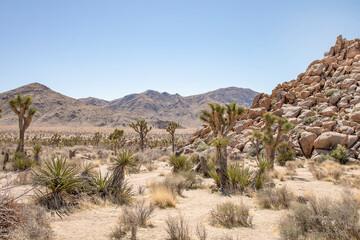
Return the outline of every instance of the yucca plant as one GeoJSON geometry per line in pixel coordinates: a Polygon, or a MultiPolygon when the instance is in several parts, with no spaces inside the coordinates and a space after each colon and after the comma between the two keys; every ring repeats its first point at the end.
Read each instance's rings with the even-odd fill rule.
{"type": "Polygon", "coordinates": [[[15,171],[19,170],[20,171],[24,171],[33,167],[36,163],[34,159],[26,158],[24,154],[21,152],[16,152],[12,161],[13,161],[12,164],[15,171]]]}
{"type": "Polygon", "coordinates": [[[176,156],[175,154],[171,154],[173,155],[170,155],[169,160],[170,166],[174,168],[173,169],[172,171],[175,173],[181,171],[188,171],[192,168],[192,164],[190,160],[185,156],[176,156]]]}
{"type": "Polygon", "coordinates": [[[126,173],[130,170],[135,169],[137,165],[137,157],[129,150],[123,149],[114,160],[115,161],[112,166],[113,176],[113,187],[117,188],[121,186],[124,181],[126,173]]]}
{"type": "Polygon", "coordinates": [[[248,167],[244,167],[244,166],[238,163],[234,163],[229,165],[227,169],[227,173],[229,181],[234,189],[239,188],[242,192],[246,187],[250,186],[253,180],[253,174],[252,170],[248,167]]]}
{"type": "Polygon", "coordinates": [[[79,172],[76,168],[71,166],[66,163],[66,158],[61,157],[57,157],[45,162],[43,166],[39,168],[32,172],[32,179],[34,184],[44,187],[45,191],[39,191],[39,202],[46,206],[49,209],[54,210],[58,210],[69,205],[68,201],[66,199],[70,192],[77,190],[81,185],[82,180],[78,176],[79,172]]]}
{"type": "Polygon", "coordinates": [[[42,149],[41,145],[36,145],[33,147],[33,151],[36,164],[39,165],[40,163],[40,153],[41,153],[43,149],[42,149]]]}
{"type": "Polygon", "coordinates": [[[113,193],[112,195],[113,199],[113,202],[120,204],[125,204],[130,203],[134,195],[132,188],[132,185],[129,185],[128,181],[124,181],[120,183],[122,184],[116,187],[117,188],[112,189],[113,193]]]}
{"type": "Polygon", "coordinates": [[[207,168],[208,166],[208,173],[210,177],[214,180],[216,185],[219,187],[220,185],[220,179],[216,171],[216,167],[214,162],[215,161],[211,160],[208,163],[207,168]]]}
{"type": "Polygon", "coordinates": [[[104,176],[103,177],[100,170],[98,174],[91,177],[90,178],[90,182],[89,180],[90,185],[96,193],[97,193],[103,198],[110,196],[113,191],[112,184],[113,179],[111,174],[108,173],[104,176]]]}

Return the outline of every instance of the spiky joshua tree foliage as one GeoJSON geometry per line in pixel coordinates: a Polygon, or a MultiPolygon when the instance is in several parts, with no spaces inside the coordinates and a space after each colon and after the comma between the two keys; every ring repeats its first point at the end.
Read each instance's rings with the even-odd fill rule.
{"type": "Polygon", "coordinates": [[[175,150],[175,133],[176,129],[180,126],[179,123],[173,122],[169,122],[167,127],[166,130],[171,136],[172,147],[172,151],[174,154],[175,150]]]}
{"type": "Polygon", "coordinates": [[[265,130],[260,134],[257,132],[253,133],[253,136],[257,138],[259,140],[261,140],[265,148],[267,160],[269,161],[272,168],[274,167],[274,162],[276,149],[279,144],[281,141],[281,136],[289,131],[295,127],[292,123],[288,122],[288,120],[269,113],[265,113],[263,117],[264,117],[265,123],[265,130]]]}
{"type": "Polygon", "coordinates": [[[16,152],[24,152],[24,140],[25,132],[28,128],[37,110],[35,108],[29,107],[33,104],[31,96],[21,96],[19,93],[16,97],[9,100],[9,104],[14,113],[18,116],[19,124],[19,130],[20,134],[19,139],[19,143],[16,152]]]}
{"type": "Polygon", "coordinates": [[[210,111],[202,110],[202,114],[200,115],[200,119],[208,125],[216,136],[216,139],[212,142],[216,148],[216,162],[218,166],[217,171],[219,177],[220,185],[222,189],[226,188],[228,184],[228,177],[226,173],[227,167],[227,152],[226,148],[229,141],[227,136],[246,109],[239,107],[234,100],[234,103],[223,106],[219,104],[208,104],[210,111]]]}
{"type": "Polygon", "coordinates": [[[132,128],[139,134],[140,139],[140,143],[141,151],[144,151],[144,141],[148,133],[152,128],[151,126],[148,126],[146,121],[144,120],[140,120],[142,121],[137,121],[135,124],[134,122],[128,125],[132,128]]]}
{"type": "Polygon", "coordinates": [[[113,133],[110,134],[108,138],[111,142],[113,146],[113,149],[115,153],[116,156],[120,145],[123,143],[124,139],[124,130],[116,129],[115,129],[113,133]]]}
{"type": "Polygon", "coordinates": [[[101,136],[100,132],[96,132],[93,137],[92,139],[93,143],[94,146],[98,146],[102,138],[102,134],[101,136]]]}
{"type": "Polygon", "coordinates": [[[123,149],[118,155],[114,160],[115,160],[115,162],[112,167],[113,173],[113,185],[115,188],[119,186],[124,182],[126,173],[127,172],[132,169],[134,169],[137,165],[137,157],[129,150],[123,149]]]}

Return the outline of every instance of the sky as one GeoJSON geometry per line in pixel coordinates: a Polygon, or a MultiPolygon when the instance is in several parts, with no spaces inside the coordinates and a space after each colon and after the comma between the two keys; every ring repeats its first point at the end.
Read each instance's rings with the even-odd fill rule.
{"type": "Polygon", "coordinates": [[[77,0],[47,1],[31,0],[0,0],[0,93],[34,82],[43,84],[58,92],[74,98],[95,97],[110,100],[134,93],[139,93],[149,89],[187,96],[231,86],[250,88],[256,91],[269,93],[277,84],[294,79],[314,60],[322,58],[324,53],[335,43],[337,36],[341,34],[348,39],[360,38],[360,0],[354,0],[315,0],[311,1],[299,0],[287,1],[195,0],[126,0],[107,1],[77,0]]]}

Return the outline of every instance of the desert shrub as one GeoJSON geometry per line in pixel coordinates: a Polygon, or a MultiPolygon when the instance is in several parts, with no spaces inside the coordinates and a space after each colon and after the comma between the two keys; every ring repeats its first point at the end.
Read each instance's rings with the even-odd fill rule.
{"type": "Polygon", "coordinates": [[[295,199],[294,194],[290,191],[285,186],[281,188],[271,189],[270,188],[264,189],[258,192],[256,197],[257,199],[258,204],[263,208],[270,209],[288,209],[291,205],[292,201],[295,199]]]}
{"type": "Polygon", "coordinates": [[[175,173],[181,171],[188,171],[192,168],[192,164],[190,160],[188,160],[186,156],[177,156],[174,154],[170,156],[169,159],[170,166],[174,168],[173,169],[172,171],[175,173]]]}
{"type": "Polygon", "coordinates": [[[330,180],[330,181],[334,180],[338,180],[342,177],[343,173],[341,166],[338,162],[336,162],[329,160],[327,160],[323,162],[319,164],[320,163],[313,163],[309,165],[309,169],[315,179],[319,180],[330,180]]]}
{"type": "Polygon", "coordinates": [[[317,120],[317,116],[311,116],[309,117],[305,117],[302,121],[305,125],[309,125],[317,120]]]}
{"type": "Polygon", "coordinates": [[[46,240],[53,239],[53,232],[50,226],[50,221],[45,213],[44,209],[38,206],[30,205],[23,205],[20,213],[21,215],[21,221],[11,232],[8,237],[8,239],[13,240],[46,240]]]}
{"type": "Polygon", "coordinates": [[[336,89],[326,89],[325,91],[325,95],[328,97],[332,96],[332,95],[340,90],[336,89]]]}
{"type": "Polygon", "coordinates": [[[320,199],[311,196],[307,204],[299,204],[295,205],[291,213],[289,213],[286,217],[282,219],[279,225],[280,234],[282,239],[360,239],[359,208],[360,210],[359,202],[355,199],[353,195],[348,192],[343,194],[341,201],[331,201],[327,198],[320,199]]]}
{"type": "Polygon", "coordinates": [[[113,190],[112,185],[112,180],[113,182],[112,175],[108,173],[104,176],[103,177],[100,170],[99,173],[95,175],[96,174],[92,175],[89,179],[89,183],[92,191],[100,196],[100,197],[105,198],[111,196],[113,190]]]}
{"type": "Polygon", "coordinates": [[[197,175],[195,171],[188,171],[184,172],[179,172],[178,175],[182,177],[184,180],[186,190],[187,189],[195,189],[201,186],[202,180],[199,178],[197,178],[197,175]]]}
{"type": "Polygon", "coordinates": [[[348,161],[348,154],[346,148],[343,146],[338,145],[336,149],[332,150],[330,154],[333,158],[337,159],[340,163],[341,164],[346,164],[348,161]]]}
{"type": "Polygon", "coordinates": [[[81,169],[81,175],[85,177],[91,177],[89,176],[93,175],[93,171],[95,167],[93,163],[89,162],[91,163],[83,163],[81,169]]]}
{"type": "Polygon", "coordinates": [[[168,239],[173,240],[191,240],[189,226],[188,221],[186,221],[182,215],[177,216],[179,217],[168,217],[168,219],[166,221],[165,229],[167,233],[168,237],[168,239]]]}
{"type": "Polygon", "coordinates": [[[230,202],[229,202],[217,205],[215,209],[210,212],[211,216],[211,221],[213,225],[220,225],[225,227],[228,228],[236,227],[240,226],[249,227],[252,225],[252,216],[250,216],[249,211],[249,207],[244,204],[241,201],[240,205],[236,205],[230,202]]]}
{"type": "Polygon", "coordinates": [[[40,186],[44,187],[46,191],[38,191],[38,199],[40,203],[50,210],[56,210],[59,215],[59,209],[69,206],[72,198],[69,193],[76,190],[80,187],[82,180],[78,177],[79,171],[75,168],[67,164],[66,159],[61,157],[56,157],[58,158],[53,158],[49,161],[45,161],[43,166],[32,172],[33,183],[40,186]]]}
{"type": "Polygon", "coordinates": [[[17,171],[17,170],[22,171],[26,170],[36,165],[36,161],[34,159],[26,158],[23,152],[18,152],[17,153],[16,152],[12,161],[12,165],[14,170],[17,171]]]}
{"type": "Polygon", "coordinates": [[[154,187],[151,187],[150,192],[150,198],[153,203],[157,206],[161,208],[174,207],[176,206],[176,200],[174,195],[173,192],[166,187],[164,186],[158,186],[154,187]]]}
{"type": "Polygon", "coordinates": [[[210,160],[209,162],[208,160],[208,173],[210,177],[214,180],[216,185],[219,186],[220,186],[220,179],[216,171],[216,167],[214,161],[210,160]]]}
{"type": "Polygon", "coordinates": [[[277,147],[278,153],[277,160],[280,166],[285,166],[286,162],[294,160],[294,156],[293,152],[289,147],[289,146],[288,142],[281,142],[277,147]]]}
{"type": "Polygon", "coordinates": [[[122,212],[119,218],[120,222],[119,226],[115,230],[111,236],[116,239],[121,239],[129,230],[131,233],[131,239],[138,239],[136,238],[138,227],[145,227],[153,212],[155,208],[153,204],[146,204],[145,200],[143,199],[136,202],[129,206],[122,207],[122,212]]]}
{"type": "Polygon", "coordinates": [[[196,234],[199,240],[206,240],[208,235],[207,231],[203,223],[198,223],[196,227],[196,234]]]}
{"type": "Polygon", "coordinates": [[[196,150],[197,152],[201,152],[206,150],[210,148],[211,147],[206,144],[207,143],[202,142],[197,146],[196,150]]]}
{"type": "Polygon", "coordinates": [[[134,196],[133,188],[132,185],[129,184],[128,181],[124,181],[120,183],[122,184],[115,186],[117,187],[112,187],[112,191],[111,198],[112,202],[116,203],[121,205],[130,203],[132,200],[134,196]]]}
{"type": "Polygon", "coordinates": [[[238,163],[229,164],[229,165],[227,169],[227,175],[230,182],[234,190],[239,189],[240,191],[244,191],[246,187],[248,187],[252,184],[253,178],[253,173],[251,169],[242,165],[238,163]]]}

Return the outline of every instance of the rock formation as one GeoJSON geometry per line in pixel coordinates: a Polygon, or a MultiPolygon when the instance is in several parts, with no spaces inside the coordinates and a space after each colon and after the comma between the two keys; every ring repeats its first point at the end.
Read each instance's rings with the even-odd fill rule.
{"type": "MultiPolygon", "coordinates": [[[[360,148],[359,138],[360,134],[360,39],[347,40],[340,35],[337,39],[335,45],[325,54],[323,59],[313,61],[308,67],[304,73],[299,74],[296,79],[278,85],[270,95],[262,93],[255,97],[252,105],[236,125],[231,134],[232,138],[229,152],[235,153],[247,151],[251,145],[249,138],[254,130],[262,130],[264,125],[262,115],[267,112],[286,118],[297,126],[289,134],[289,140],[296,154],[309,157],[314,156],[318,153],[324,153],[334,148],[339,144],[347,147],[354,158],[358,158],[358,152],[360,148]]],[[[212,133],[204,126],[194,133],[194,139],[207,136],[212,133]]]]}

